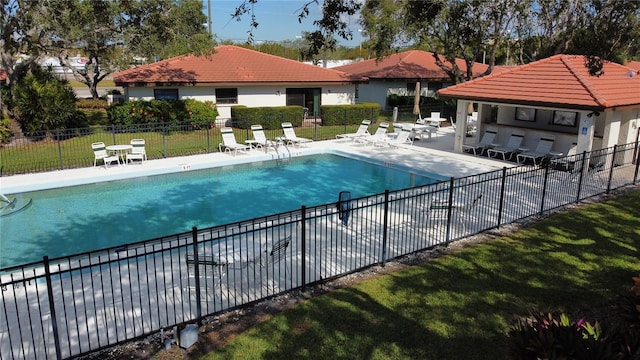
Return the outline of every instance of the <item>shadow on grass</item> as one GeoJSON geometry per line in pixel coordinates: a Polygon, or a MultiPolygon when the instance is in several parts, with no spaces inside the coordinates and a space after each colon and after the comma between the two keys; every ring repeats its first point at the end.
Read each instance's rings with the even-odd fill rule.
{"type": "Polygon", "coordinates": [[[284,358],[343,359],[495,359],[507,357],[508,345],[507,331],[513,320],[532,309],[557,310],[573,313],[605,304],[618,293],[629,291],[632,276],[637,276],[639,270],[637,257],[640,242],[640,191],[634,191],[605,202],[552,216],[526,229],[484,244],[477,245],[393,274],[378,277],[355,286],[320,296],[283,312],[240,335],[220,350],[211,353],[205,358],[247,358],[280,359],[284,358]]]}

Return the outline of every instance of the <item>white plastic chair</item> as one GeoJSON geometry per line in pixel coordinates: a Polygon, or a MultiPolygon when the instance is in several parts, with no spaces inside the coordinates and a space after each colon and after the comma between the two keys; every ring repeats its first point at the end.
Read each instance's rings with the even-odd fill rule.
{"type": "Polygon", "coordinates": [[[92,147],[94,154],[94,168],[97,164],[98,160],[102,160],[106,169],[109,164],[115,161],[120,165],[120,158],[117,154],[115,155],[110,154],[107,152],[105,144],[102,142],[92,143],[92,147]]]}
{"type": "Polygon", "coordinates": [[[355,133],[348,133],[335,135],[337,139],[350,139],[353,141],[357,138],[369,135],[368,127],[371,123],[371,121],[369,120],[362,120],[362,121],[359,127],[355,133]]]}
{"type": "Polygon", "coordinates": [[[140,160],[142,164],[147,158],[145,146],[145,139],[132,139],[130,143],[132,147],[131,151],[126,154],[126,159],[127,163],[134,160],[140,160]]]}
{"type": "Polygon", "coordinates": [[[473,152],[474,155],[482,155],[485,150],[489,149],[492,145],[495,139],[497,133],[493,130],[486,130],[483,135],[480,141],[475,143],[469,144],[463,144],[462,146],[465,151],[473,152]]]}

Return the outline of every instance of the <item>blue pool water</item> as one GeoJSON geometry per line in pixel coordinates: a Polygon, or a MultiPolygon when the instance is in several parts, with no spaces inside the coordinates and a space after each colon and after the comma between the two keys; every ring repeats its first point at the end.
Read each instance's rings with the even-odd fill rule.
{"type": "Polygon", "coordinates": [[[194,226],[201,228],[225,224],[297,209],[303,205],[312,206],[335,202],[340,191],[350,191],[353,198],[382,193],[385,189],[396,190],[429,184],[442,179],[436,176],[414,174],[335,155],[317,155],[295,158],[283,164],[273,161],[138,178],[11,195],[22,200],[33,199],[32,205],[23,211],[0,218],[0,268],[41,260],[44,255],[54,258],[188,231],[194,226]]]}

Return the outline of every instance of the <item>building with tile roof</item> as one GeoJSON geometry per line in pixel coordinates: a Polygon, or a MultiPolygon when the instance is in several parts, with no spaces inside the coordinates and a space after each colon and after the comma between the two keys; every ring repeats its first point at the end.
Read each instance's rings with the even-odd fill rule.
{"type": "Polygon", "coordinates": [[[355,103],[355,84],[367,80],[337,70],[323,68],[276,56],[232,45],[223,45],[215,48],[214,53],[207,55],[184,55],[130,69],[114,74],[115,85],[123,87],[127,99],[169,99],[192,98],[202,101],[210,100],[216,102],[221,118],[231,118],[231,106],[242,105],[251,107],[298,105],[306,107],[312,112],[318,113],[321,105],[338,105],[355,103]]]}
{"type": "MultiPolygon", "coordinates": [[[[468,119],[465,113],[469,102],[478,104],[478,136],[482,135],[484,129],[498,130],[498,142],[504,142],[513,131],[522,129],[526,132],[524,147],[533,146],[542,136],[551,135],[555,136],[554,150],[566,153],[569,147],[576,143],[578,152],[594,150],[633,142],[637,136],[640,123],[640,77],[637,70],[616,63],[606,62],[603,69],[604,73],[598,77],[589,75],[583,56],[561,54],[437,91],[441,97],[458,99],[456,122],[459,126],[456,133],[455,150],[462,151],[462,145],[466,139],[461,129],[468,119]]],[[[467,141],[473,142],[479,140],[475,138],[467,141]]]]}
{"type": "MultiPolygon", "coordinates": [[[[388,95],[393,94],[404,96],[411,96],[415,94],[416,83],[420,81],[420,88],[421,96],[434,97],[437,90],[453,84],[448,74],[437,65],[433,53],[420,50],[409,50],[384,57],[379,61],[374,58],[336,67],[334,69],[369,79],[369,83],[358,84],[358,102],[375,102],[388,109],[387,102],[388,95]]],[[[473,76],[479,76],[487,70],[488,64],[474,63],[473,68],[473,76]]],[[[459,68],[466,72],[466,63],[461,58],[455,61],[459,68]]]]}

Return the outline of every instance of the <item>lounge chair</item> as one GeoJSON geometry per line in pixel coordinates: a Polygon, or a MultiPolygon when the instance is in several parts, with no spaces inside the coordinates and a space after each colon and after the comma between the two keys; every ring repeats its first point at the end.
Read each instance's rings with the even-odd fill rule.
{"type": "Polygon", "coordinates": [[[534,165],[538,165],[538,161],[550,155],[551,149],[555,140],[555,137],[544,137],[539,140],[535,150],[531,151],[525,151],[521,153],[517,154],[516,158],[518,163],[524,163],[528,159],[532,160],[534,165]]]}
{"type": "Polygon", "coordinates": [[[553,158],[550,163],[552,169],[556,170],[567,171],[573,171],[577,162],[576,156],[577,152],[577,143],[574,142],[568,150],[565,156],[553,158]]]}
{"type": "Polygon", "coordinates": [[[292,123],[288,122],[285,122],[281,124],[283,129],[284,137],[284,141],[288,144],[293,144],[294,146],[298,146],[302,143],[306,143],[314,141],[313,140],[306,138],[302,138],[297,136],[293,127],[292,123]]]}
{"type": "Polygon", "coordinates": [[[411,140],[410,135],[413,131],[409,128],[403,127],[400,131],[395,138],[388,137],[388,136],[384,138],[373,143],[374,147],[392,147],[397,148],[403,144],[407,144],[412,145],[413,141],[411,140]]]}
{"type": "Polygon", "coordinates": [[[251,129],[253,134],[254,140],[253,144],[257,147],[262,148],[266,153],[270,147],[271,148],[276,149],[277,145],[274,141],[267,139],[263,129],[262,125],[256,124],[258,125],[251,125],[251,129]]]}
{"type": "Polygon", "coordinates": [[[98,160],[102,160],[106,169],[108,165],[113,162],[117,162],[120,166],[120,157],[116,154],[112,155],[107,152],[105,144],[102,142],[92,143],[92,149],[94,153],[94,168],[97,164],[98,160]]]}
{"type": "Polygon", "coordinates": [[[233,132],[233,128],[225,127],[221,129],[222,137],[223,142],[219,144],[219,152],[228,151],[233,151],[235,156],[239,151],[246,152],[250,150],[250,146],[246,145],[238,144],[236,141],[235,136],[233,132]]]}
{"type": "Polygon", "coordinates": [[[488,157],[496,157],[497,155],[501,155],[503,160],[511,159],[513,156],[513,154],[518,152],[524,138],[524,133],[519,132],[515,132],[511,134],[511,135],[506,145],[494,147],[487,150],[488,157]]]}
{"type": "Polygon", "coordinates": [[[378,141],[380,141],[387,137],[387,131],[389,126],[389,122],[382,122],[384,123],[380,123],[375,133],[370,135],[365,136],[356,138],[355,141],[359,143],[374,143],[378,141]]]}
{"type": "Polygon", "coordinates": [[[370,135],[369,130],[368,132],[368,127],[371,123],[371,121],[369,120],[362,120],[362,121],[359,127],[355,133],[350,133],[340,134],[336,135],[336,139],[349,139],[353,141],[357,138],[360,137],[370,135]]]}
{"type": "Polygon", "coordinates": [[[132,139],[130,143],[132,147],[131,151],[125,155],[126,161],[127,163],[134,160],[140,160],[142,164],[147,158],[145,146],[145,139],[132,139]]]}
{"type": "Polygon", "coordinates": [[[471,152],[475,155],[481,155],[492,146],[496,136],[496,131],[492,130],[486,130],[483,135],[480,141],[472,144],[463,144],[463,151],[471,152]]]}

